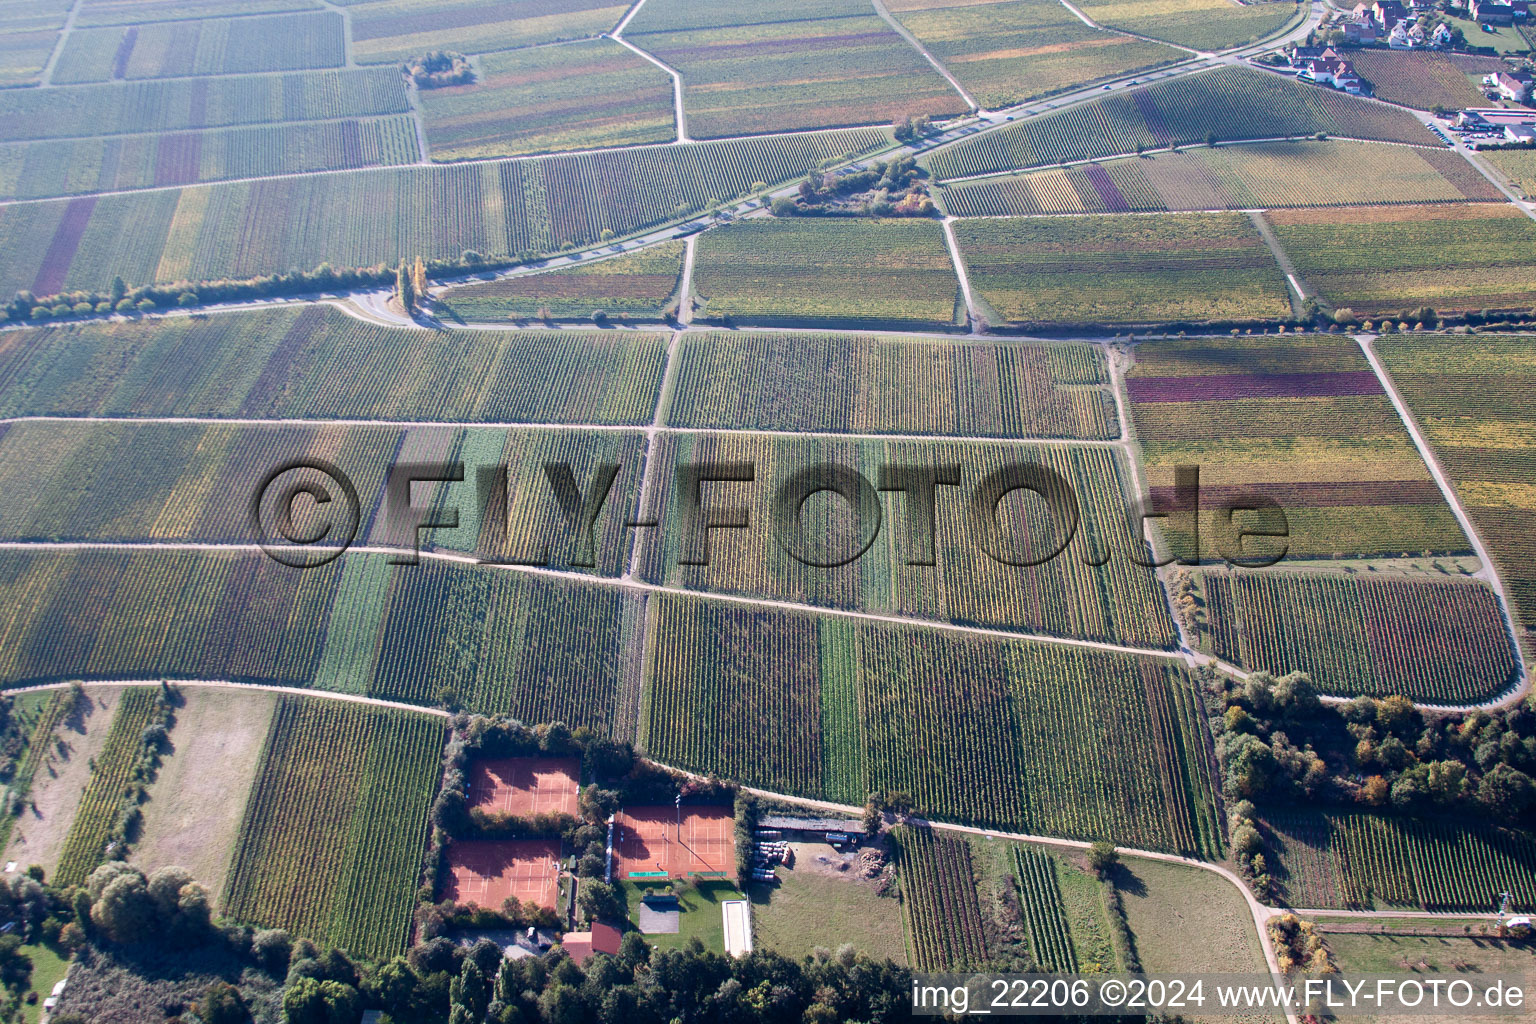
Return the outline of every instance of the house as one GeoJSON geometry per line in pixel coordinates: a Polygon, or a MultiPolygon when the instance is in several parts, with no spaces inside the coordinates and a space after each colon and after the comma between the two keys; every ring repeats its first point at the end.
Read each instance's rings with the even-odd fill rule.
{"type": "Polygon", "coordinates": [[[1355,94],[1361,93],[1363,89],[1362,82],[1349,62],[1341,59],[1316,59],[1306,62],[1299,76],[1303,79],[1332,87],[1355,94]]]}
{"type": "Polygon", "coordinates": [[[1530,17],[1529,0],[1511,0],[1510,5],[1514,20],[1521,20],[1530,17]]]}
{"type": "Polygon", "coordinates": [[[1291,49],[1290,58],[1292,66],[1299,67],[1306,60],[1322,58],[1331,49],[1326,47],[1296,45],[1291,49]]]}
{"type": "Polygon", "coordinates": [[[590,932],[567,932],[562,940],[561,946],[575,963],[582,964],[595,953],[618,954],[623,935],[616,927],[600,922],[595,922],[590,932]]]}
{"type": "Polygon", "coordinates": [[[1436,27],[1431,37],[1431,46],[1437,49],[1450,48],[1453,44],[1453,35],[1450,28],[1444,23],[1440,23],[1436,27]]]}
{"type": "Polygon", "coordinates": [[[1408,19],[1407,10],[1399,0],[1376,0],[1372,8],[1375,18],[1383,28],[1390,29],[1396,24],[1408,19]]]}
{"type": "Polygon", "coordinates": [[[1483,24],[1502,25],[1512,25],[1514,18],[1514,10],[1508,0],[1469,0],[1469,10],[1474,20],[1483,24]]]}
{"type": "Polygon", "coordinates": [[[1531,144],[1536,143],[1536,126],[1526,125],[1505,125],[1504,130],[1504,136],[1507,141],[1513,143],[1531,144]]]}
{"type": "Polygon", "coordinates": [[[1399,21],[1392,28],[1387,38],[1388,46],[1393,49],[1412,49],[1413,45],[1406,22],[1399,21]]]}
{"type": "Polygon", "coordinates": [[[1500,72],[1490,77],[1494,79],[1492,84],[1502,98],[1513,102],[1524,103],[1531,99],[1533,84],[1536,80],[1529,72],[1500,72]]]}
{"type": "Polygon", "coordinates": [[[1383,37],[1383,33],[1377,24],[1371,17],[1347,19],[1340,23],[1346,43],[1358,45],[1377,42],[1383,37]]]}

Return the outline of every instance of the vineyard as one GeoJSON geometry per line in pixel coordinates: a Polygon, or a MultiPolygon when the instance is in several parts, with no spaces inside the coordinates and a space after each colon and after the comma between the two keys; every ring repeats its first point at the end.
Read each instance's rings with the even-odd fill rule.
{"type": "Polygon", "coordinates": [[[1296,14],[1296,6],[1288,2],[1264,2],[1241,5],[1236,8],[1222,0],[1086,0],[1081,8],[1099,24],[1132,32],[1187,47],[1208,51],[1239,45],[1278,31],[1296,14]]]}
{"type": "Polygon", "coordinates": [[[1040,643],[960,636],[923,629],[740,608],[671,596],[655,598],[654,639],[648,648],[641,738],[648,753],[666,763],[799,795],[857,803],[870,791],[908,792],[920,813],[970,824],[1087,839],[1105,838],[1139,847],[1217,856],[1220,844],[1210,742],[1195,692],[1175,663],[1040,643]]]}
{"type": "Polygon", "coordinates": [[[192,20],[214,16],[229,16],[278,13],[312,9],[307,0],[81,0],[76,20],[77,26],[95,26],[131,23],[192,20]]]}
{"type": "Polygon", "coordinates": [[[1440,312],[1488,309],[1529,309],[1536,301],[1536,224],[1512,205],[1463,205],[1452,207],[1364,208],[1326,212],[1276,212],[1267,215],[1281,244],[1301,272],[1330,306],[1350,308],[1359,316],[1390,315],[1427,305],[1440,312]]]}
{"type": "Polygon", "coordinates": [[[936,151],[928,161],[937,178],[951,178],[1128,154],[1138,150],[1206,142],[1211,137],[1222,141],[1311,135],[1320,132],[1353,138],[1428,144],[1434,140],[1411,114],[1334,91],[1312,87],[1253,69],[1227,66],[1146,86],[1016,124],[936,151]]]}
{"type": "Polygon", "coordinates": [[[1455,152],[1348,141],[1312,141],[1226,145],[1179,151],[958,183],[939,188],[939,199],[950,213],[963,217],[1023,215],[1059,213],[1276,208],[1326,206],[1353,203],[1417,204],[1499,199],[1498,191],[1455,152]]]}
{"type": "Polygon", "coordinates": [[[678,352],[677,382],[667,419],[670,425],[694,428],[741,428],[788,431],[1114,439],[1119,432],[1101,349],[1081,344],[1036,345],[945,342],[830,334],[721,332],[683,335],[678,352]]]}
{"type": "Polygon", "coordinates": [[[653,31],[649,3],[626,30],[626,38],[682,74],[689,136],[704,138],[863,124],[889,124],[898,117],[924,114],[938,116],[964,112],[967,104],[921,56],[869,8],[839,16],[804,3],[764,4],[764,14],[778,6],[779,20],[750,14],[752,24],[731,24],[738,19],[727,8],[710,18],[710,27],[675,31],[653,31]]]}
{"type": "Polygon", "coordinates": [[[342,17],[333,11],[315,12],[235,19],[190,20],[123,27],[78,29],[70,33],[52,77],[55,85],[202,75],[235,74],[341,67],[345,62],[342,17]]]}
{"type": "Polygon", "coordinates": [[[963,321],[964,313],[955,272],[938,223],[924,219],[897,220],[775,219],[743,221],[703,235],[698,240],[693,288],[704,307],[702,317],[712,322],[740,321],[759,325],[786,322],[857,326],[902,325],[952,326],[963,321]]]}
{"type": "Polygon", "coordinates": [[[1282,675],[1294,670],[1308,673],[1319,692],[1339,696],[1403,694],[1417,701],[1439,704],[1474,704],[1504,693],[1517,674],[1515,655],[1497,596],[1483,583],[1449,583],[1407,578],[1369,578],[1321,574],[1208,572],[1202,575],[1211,645],[1216,656],[1249,670],[1282,675]]]}
{"type": "Polygon", "coordinates": [[[75,287],[106,289],[115,274],[131,284],[249,277],[320,265],[368,268],[416,253],[427,258],[458,258],[468,249],[499,260],[597,241],[606,230],[621,235],[700,212],[708,205],[802,176],[827,159],[881,148],[890,140],[885,130],[856,130],[632,149],[513,161],[377,169],[345,174],[302,176],[0,207],[0,244],[13,257],[0,274],[0,293],[29,288],[40,296],[75,287]]]}
{"type": "Polygon", "coordinates": [[[1512,893],[1511,909],[1529,912],[1536,908],[1536,836],[1526,832],[1467,821],[1401,818],[1357,813],[1288,813],[1269,816],[1266,854],[1287,901],[1295,907],[1410,908],[1441,912],[1487,913],[1497,908],[1502,891],[1512,893]]]}
{"type": "Polygon", "coordinates": [[[406,113],[410,106],[401,76],[393,69],[370,68],[197,79],[183,78],[82,86],[66,89],[0,91],[0,138],[8,142],[42,138],[183,131],[224,127],[406,113]]]}
{"type": "Polygon", "coordinates": [[[89,783],[80,799],[52,881],[59,886],[81,885],[96,867],[107,858],[106,844],[118,822],[125,788],[138,762],[143,747],[142,734],[157,712],[158,690],[152,686],[125,689],[118,703],[102,752],[94,759],[89,783]]]}
{"type": "Polygon", "coordinates": [[[351,555],[299,574],[258,553],[155,551],[5,552],[0,552],[0,597],[12,612],[0,625],[0,686],[71,679],[222,679],[325,689],[431,705],[449,697],[471,711],[508,713],[529,722],[562,720],[606,732],[627,727],[632,688],[623,651],[638,627],[639,603],[614,590],[535,580],[515,573],[429,563],[406,569],[388,566],[388,555],[351,555]]]}
{"type": "Polygon", "coordinates": [[[1507,66],[1497,58],[1423,51],[1387,51],[1363,49],[1350,57],[1357,74],[1371,85],[1373,95],[1381,99],[1422,109],[1478,107],[1487,103],[1476,83],[1483,73],[1507,71],[1507,66]]]}
{"type": "MultiPolygon", "coordinates": [[[[1285,517],[1287,558],[1466,552],[1469,544],[1357,344],[1345,337],[1298,336],[1282,339],[1260,337],[1145,343],[1136,348],[1136,363],[1126,381],[1134,427],[1148,466],[1153,502],[1172,503],[1175,465],[1199,465],[1201,551],[1207,558],[1237,552],[1238,541],[1223,508],[1257,493],[1277,501],[1285,517]]],[[[1175,517],[1159,520],[1156,528],[1187,553],[1190,542],[1186,526],[1175,517]]],[[[1247,541],[1240,552],[1244,558],[1272,556],[1278,549],[1275,541],[1247,541]]],[[[1278,529],[1280,523],[1268,514],[1262,526],[1278,529]]]]}
{"type": "Polygon", "coordinates": [[[454,288],[433,305],[439,316],[466,322],[493,322],[546,316],[564,320],[591,319],[598,310],[614,319],[660,320],[669,308],[669,302],[677,291],[683,266],[684,242],[678,241],[652,246],[643,250],[549,272],[508,278],[454,288]]]}
{"type": "Polygon", "coordinates": [[[661,337],[592,332],[524,332],[515,336],[433,333],[374,326],[325,306],[311,305],[300,310],[278,309],[222,314],[211,318],[65,325],[0,334],[0,416],[54,415],[352,419],[458,422],[644,424],[651,420],[661,380],[666,341],[661,337]]]}
{"type": "Polygon", "coordinates": [[[560,0],[530,4],[489,4],[473,0],[385,0],[350,6],[355,58],[361,63],[393,63],[437,49],[474,53],[511,49],[598,34],[612,29],[624,16],[627,5],[609,0],[560,0]]]}
{"type": "Polygon", "coordinates": [[[1002,321],[1013,323],[1155,323],[1285,319],[1292,311],[1283,274],[1249,218],[1239,215],[1199,214],[1161,217],[1090,217],[968,220],[955,225],[956,238],[974,290],[1002,321]]]}
{"type": "Polygon", "coordinates": [[[1529,150],[1507,150],[1495,149],[1485,152],[1486,159],[1505,175],[1524,198],[1529,199],[1536,195],[1536,154],[1529,150]]]}
{"type": "Polygon", "coordinates": [[[884,441],[708,434],[663,435],[654,446],[652,463],[664,467],[657,478],[672,479],[671,465],[743,461],[755,465],[753,483],[713,484],[721,502],[744,505],[755,530],[711,530],[706,564],[683,563],[684,555],[701,562],[700,552],[682,549],[675,489],[653,489],[645,514],[665,524],[641,544],[640,571],[646,581],[693,590],[723,592],[1027,632],[1161,648],[1172,647],[1174,636],[1165,598],[1152,572],[1130,560],[1143,549],[1128,524],[1121,457],[1113,448],[960,442],[884,441]],[[797,472],[823,463],[855,470],[874,485],[884,465],[959,466],[962,486],[936,486],[934,543],[912,535],[894,503],[889,517],[827,494],[806,502],[794,531],[808,547],[804,561],[792,557],[778,537],[772,503],[775,490],[797,472]],[[973,525],[972,497],[981,480],[1009,465],[1036,466],[1062,476],[1074,492],[1055,516],[1038,494],[1000,499],[995,526],[973,525]],[[1075,535],[1067,536],[1073,503],[1081,520],[1075,535]],[[978,534],[993,554],[977,552],[978,534]]]}
{"type": "Polygon", "coordinates": [[[489,54],[479,60],[481,75],[474,84],[421,91],[420,100],[431,156],[439,161],[667,141],[675,137],[672,79],[665,72],[608,38],[558,46],[489,54]]]}
{"type": "Polygon", "coordinates": [[[1017,844],[1011,850],[1031,952],[1038,970],[1056,973],[1078,974],[1079,967],[1068,922],[1063,910],[1056,858],[1032,847],[1017,844]]]}
{"type": "Polygon", "coordinates": [[[0,145],[0,199],[32,199],[102,191],[156,187],[241,178],[414,163],[418,154],[413,118],[403,115],[385,118],[219,129],[195,133],[124,136],[102,139],[54,140],[0,145]]]}
{"type": "Polygon", "coordinates": [[[427,834],[427,812],[438,782],[445,723],[434,717],[331,701],[285,696],[279,699],[231,865],[222,912],[233,920],[282,929],[360,954],[382,958],[399,952],[406,946],[427,834]]]}
{"type": "Polygon", "coordinates": [[[893,0],[886,5],[909,31],[954,74],[985,109],[996,109],[1102,79],[1130,74],[1184,58],[1180,51],[1148,41],[1104,33],[1088,27],[1062,5],[1048,0],[944,6],[928,0],[893,0]],[[1019,48],[1015,42],[1020,36],[1028,37],[1029,47],[1019,48]]]}
{"type": "Polygon", "coordinates": [[[1380,340],[1376,349],[1457,491],[1462,504],[1496,564],[1512,602],[1515,620],[1527,635],[1536,627],[1536,514],[1529,494],[1536,483],[1536,449],[1530,429],[1530,390],[1536,379],[1536,362],[1529,338],[1459,338],[1380,340]]]}
{"type": "Polygon", "coordinates": [[[937,835],[929,828],[901,826],[892,834],[898,847],[904,916],[913,968],[924,971],[962,971],[981,968],[989,959],[977,897],[969,842],[937,835]]]}

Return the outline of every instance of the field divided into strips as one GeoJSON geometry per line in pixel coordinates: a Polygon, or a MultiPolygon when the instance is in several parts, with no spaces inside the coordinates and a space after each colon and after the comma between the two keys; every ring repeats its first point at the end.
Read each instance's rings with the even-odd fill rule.
{"type": "MultiPolygon", "coordinates": [[[[1355,342],[1346,336],[1297,336],[1293,338],[1250,337],[1143,343],[1135,348],[1135,364],[1126,381],[1136,434],[1146,461],[1154,504],[1172,508],[1175,465],[1199,466],[1201,555],[1214,560],[1236,548],[1235,526],[1228,524],[1224,507],[1246,495],[1262,494],[1278,502],[1286,518],[1286,557],[1388,556],[1467,552],[1468,543],[1390,401],[1355,342]]],[[[1157,529],[1183,553],[1191,551],[1187,527],[1175,517],[1158,520],[1157,529]]],[[[1234,518],[1248,529],[1279,528],[1272,514],[1240,513],[1234,518]]],[[[1273,556],[1277,542],[1250,538],[1242,547],[1244,557],[1273,556]]]]}
{"type": "Polygon", "coordinates": [[[1530,398],[1536,383],[1536,342],[1529,338],[1497,338],[1485,336],[1425,339],[1381,339],[1375,348],[1433,449],[1438,463],[1450,478],[1461,503],[1498,568],[1503,583],[1512,600],[1515,621],[1528,637],[1536,630],[1536,422],[1530,398]]]}
{"type": "Polygon", "coordinates": [[[981,968],[989,959],[977,892],[977,882],[969,843],[964,839],[938,835],[932,829],[902,826],[892,834],[897,846],[904,918],[913,968],[923,971],[961,971],[981,968]]]}
{"type": "Polygon", "coordinates": [[[0,139],[6,141],[179,131],[236,126],[405,113],[410,109],[403,77],[394,69],[373,68],[209,78],[165,79],[34,90],[0,90],[0,139]]]}
{"type": "Polygon", "coordinates": [[[1508,66],[1498,58],[1424,51],[1358,49],[1349,56],[1358,75],[1371,85],[1373,94],[1381,99],[1423,109],[1475,107],[1486,105],[1487,101],[1479,87],[1481,75],[1508,70],[1508,66]]]}
{"type": "MultiPolygon", "coordinates": [[[[781,599],[830,608],[866,611],[1154,648],[1170,648],[1175,642],[1165,599],[1152,571],[1130,561],[1142,548],[1129,527],[1120,453],[1112,447],[994,443],[854,440],[731,434],[671,434],[658,439],[649,471],[655,481],[671,481],[673,464],[753,463],[753,482],[709,484],[708,504],[745,508],[752,528],[711,530],[707,552],[684,550],[675,489],[653,486],[645,515],[664,524],[642,546],[640,570],[646,581],[697,590],[781,599]],[[934,534],[909,529],[907,498],[875,494],[883,466],[958,466],[961,486],[935,486],[934,534]],[[781,544],[773,494],[794,475],[823,464],[859,472],[870,484],[859,503],[826,492],[810,498],[781,530],[790,541],[781,544]],[[1017,473],[1058,473],[1076,497],[1060,496],[1062,515],[1053,517],[1041,496],[1021,490],[999,499],[991,526],[972,511],[978,485],[1005,467],[1034,467],[1017,473]],[[828,569],[805,563],[844,561],[859,552],[861,542],[869,546],[857,558],[828,569]],[[799,561],[786,550],[797,537],[807,538],[799,561]],[[1073,504],[1080,520],[1074,536],[1067,533],[1073,504]],[[709,564],[683,564],[684,556],[709,564]]],[[[1035,481],[1043,491],[1060,487],[1035,481]]]]}
{"type": "Polygon", "coordinates": [[[6,600],[0,626],[0,687],[70,679],[220,679],[326,689],[432,705],[449,687],[468,710],[508,714],[532,722],[561,720],[607,732],[614,728],[625,650],[636,626],[638,602],[613,590],[537,580],[515,573],[429,563],[413,568],[391,567],[387,555],[350,554],[324,567],[295,572],[258,553],[159,551],[13,552],[0,552],[0,592],[6,600]]]}
{"type": "Polygon", "coordinates": [[[1497,907],[1501,892],[1512,893],[1511,910],[1530,912],[1536,908],[1536,834],[1463,820],[1413,819],[1355,813],[1310,813],[1297,811],[1266,815],[1266,857],[1287,901],[1291,906],[1327,908],[1399,908],[1486,913],[1497,907]]]}
{"type": "Polygon", "coordinates": [[[36,84],[58,40],[58,31],[64,23],[71,4],[68,0],[42,0],[42,2],[11,3],[0,9],[0,88],[36,84]]]}
{"type": "Polygon", "coordinates": [[[1187,53],[1168,46],[1090,28],[1056,0],[983,0],[979,3],[950,0],[890,0],[884,6],[925,46],[985,109],[996,109],[1098,80],[1130,74],[1186,58],[1187,53]]]}
{"type": "Polygon", "coordinates": [[[1038,970],[1059,973],[1077,973],[1079,969],[1069,924],[1063,910],[1056,858],[1035,848],[1015,844],[1010,849],[1031,954],[1038,970]]]}
{"type": "Polygon", "coordinates": [[[843,326],[952,326],[965,323],[963,299],[940,225],[932,219],[889,219],[745,219],[698,237],[692,290],[703,305],[702,317],[715,322],[730,320],[744,323],[843,326]]]}
{"type": "Polygon", "coordinates": [[[474,84],[424,90],[418,94],[431,157],[439,161],[667,141],[675,137],[673,80],[667,73],[615,41],[605,38],[562,45],[488,54],[478,59],[479,73],[474,84]]]}
{"type": "Polygon", "coordinates": [[[720,332],[683,335],[677,355],[680,361],[667,420],[669,425],[696,428],[741,428],[792,431],[959,435],[985,437],[1039,437],[1114,440],[1120,434],[1102,349],[1084,344],[975,343],[831,334],[720,332]]]}
{"type": "Polygon", "coordinates": [[[1496,594],[1481,582],[1445,582],[1399,577],[1370,577],[1274,572],[1210,572],[1200,575],[1206,603],[1207,629],[1216,656],[1246,669],[1281,675],[1291,671],[1307,672],[1320,693],[1342,696],[1399,694],[1433,704],[1472,704],[1503,694],[1516,677],[1515,654],[1496,594]]]}
{"type": "Polygon", "coordinates": [[[441,719],[427,715],[284,695],[274,715],[233,858],[222,912],[234,920],[287,930],[362,955],[385,958],[405,948],[426,839],[428,808],[438,783],[445,728],[441,719]]]}
{"type": "Polygon", "coordinates": [[[629,318],[649,321],[660,320],[675,304],[670,301],[678,291],[684,259],[684,242],[675,240],[623,255],[563,269],[454,287],[432,305],[437,316],[464,322],[501,322],[545,316],[562,320],[590,319],[598,310],[613,318],[629,318]]]}
{"type": "Polygon", "coordinates": [[[646,751],[663,762],[800,795],[856,803],[875,791],[909,793],[919,813],[969,824],[1215,856],[1220,846],[1212,752],[1197,694],[1177,662],[1041,643],[959,635],[911,627],[740,607],[666,596],[655,598],[655,639],[647,656],[641,735],[646,751]]]}
{"type": "Polygon", "coordinates": [[[510,3],[486,3],[479,0],[391,0],[361,3],[345,0],[350,9],[354,58],[361,63],[392,63],[440,49],[469,53],[481,53],[596,35],[611,30],[623,17],[629,5],[611,0],[520,0],[510,3]]]}
{"type": "Polygon", "coordinates": [[[1400,204],[1448,203],[1501,199],[1497,189],[1458,154],[1450,151],[1335,140],[1224,145],[1156,154],[956,183],[938,188],[938,198],[948,212],[958,217],[1305,207],[1363,203],[1400,204]]]}
{"type": "Polygon", "coordinates": [[[1195,214],[1151,217],[1093,217],[964,220],[953,227],[973,290],[1001,321],[1013,323],[1156,323],[1285,319],[1291,315],[1287,284],[1274,257],[1247,216],[1231,214],[1195,214]]]}
{"type": "Polygon", "coordinates": [[[158,688],[144,687],[125,690],[118,704],[102,751],[94,760],[89,782],[79,802],[62,850],[58,866],[52,877],[53,885],[68,886],[83,884],[92,871],[106,859],[106,845],[117,822],[123,793],[141,753],[143,732],[157,712],[158,688]]]}
{"type": "Polygon", "coordinates": [[[263,17],[177,21],[121,27],[77,28],[71,32],[54,70],[52,82],[59,85],[123,80],[335,68],[345,64],[342,16],[330,10],[263,17]]]}
{"type": "Polygon", "coordinates": [[[1481,155],[1491,163],[1511,181],[1514,187],[1524,198],[1529,199],[1536,195],[1536,152],[1529,150],[1507,150],[1493,149],[1482,151],[1481,155]]]}
{"type": "Polygon", "coordinates": [[[0,333],[0,416],[50,415],[239,418],[368,419],[451,422],[645,424],[652,419],[667,343],[664,337],[609,332],[433,333],[371,325],[331,308],[319,305],[192,318],[65,325],[0,333]]]}
{"type": "Polygon", "coordinates": [[[176,21],[221,16],[225,17],[316,10],[320,5],[317,0],[82,0],[76,19],[76,27],[83,27],[143,22],[176,21]]]}
{"type": "Polygon", "coordinates": [[[1204,51],[1209,51],[1237,46],[1276,32],[1296,15],[1296,5],[1287,1],[1236,5],[1225,0],[1086,0],[1079,5],[1088,16],[1100,24],[1204,51]]]}
{"type": "Polygon", "coordinates": [[[935,151],[927,160],[937,178],[950,178],[1128,154],[1140,147],[1147,149],[1204,142],[1213,135],[1219,141],[1310,135],[1320,132],[1357,138],[1431,145],[1433,137],[1407,112],[1248,68],[1223,66],[1213,70],[1148,85],[1000,129],[935,151]]]}
{"type": "Polygon", "coordinates": [[[689,136],[702,138],[861,124],[887,124],[904,115],[964,113],[967,104],[932,66],[867,5],[845,0],[767,0],[748,9],[741,4],[699,5],[690,0],[649,0],[625,30],[624,37],[682,74],[689,136]]]}
{"type": "Polygon", "coordinates": [[[496,260],[594,242],[607,230],[621,235],[697,213],[710,204],[803,176],[825,160],[884,147],[890,137],[886,130],[858,130],[642,148],[514,161],[384,169],[202,186],[0,207],[0,248],[16,257],[0,269],[0,294],[25,288],[46,296],[66,287],[106,289],[115,274],[131,284],[248,277],[319,266],[372,267],[412,256],[455,259],[470,249],[496,260]]]}
{"type": "Polygon", "coordinates": [[[1330,306],[1353,309],[1358,316],[1391,315],[1425,306],[1444,312],[1490,309],[1529,310],[1536,302],[1536,223],[1513,205],[1475,205],[1448,207],[1359,208],[1324,212],[1283,211],[1266,214],[1281,244],[1298,270],[1330,306]]]}
{"type": "Polygon", "coordinates": [[[47,140],[0,145],[0,199],[32,199],[86,193],[309,172],[409,164],[419,157],[413,117],[401,115],[392,117],[221,129],[198,132],[89,139],[47,140]]]}

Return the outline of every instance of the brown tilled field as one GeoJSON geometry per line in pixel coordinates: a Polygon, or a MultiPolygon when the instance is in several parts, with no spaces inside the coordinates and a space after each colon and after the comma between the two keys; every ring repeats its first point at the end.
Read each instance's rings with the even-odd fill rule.
{"type": "Polygon", "coordinates": [[[490,813],[525,816],[548,813],[577,814],[581,760],[574,758],[530,758],[477,759],[469,768],[468,799],[470,807],[490,813]]]}
{"type": "Polygon", "coordinates": [[[679,828],[677,810],[670,806],[625,808],[617,817],[614,841],[614,878],[628,878],[631,873],[665,871],[669,877],[679,877],[694,873],[719,873],[734,877],[736,868],[733,834],[734,819],[730,807],[683,807],[679,828]]]}

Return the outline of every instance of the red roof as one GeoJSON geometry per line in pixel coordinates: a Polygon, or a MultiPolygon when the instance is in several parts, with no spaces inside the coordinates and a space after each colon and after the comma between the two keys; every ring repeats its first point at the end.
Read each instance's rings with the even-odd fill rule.
{"type": "Polygon", "coordinates": [[[581,964],[593,954],[593,936],[591,932],[571,932],[565,934],[561,941],[561,946],[575,963],[581,964]]]}
{"type": "Polygon", "coordinates": [[[596,952],[618,954],[623,935],[617,927],[603,923],[593,923],[591,935],[591,941],[592,949],[596,952]]]}

